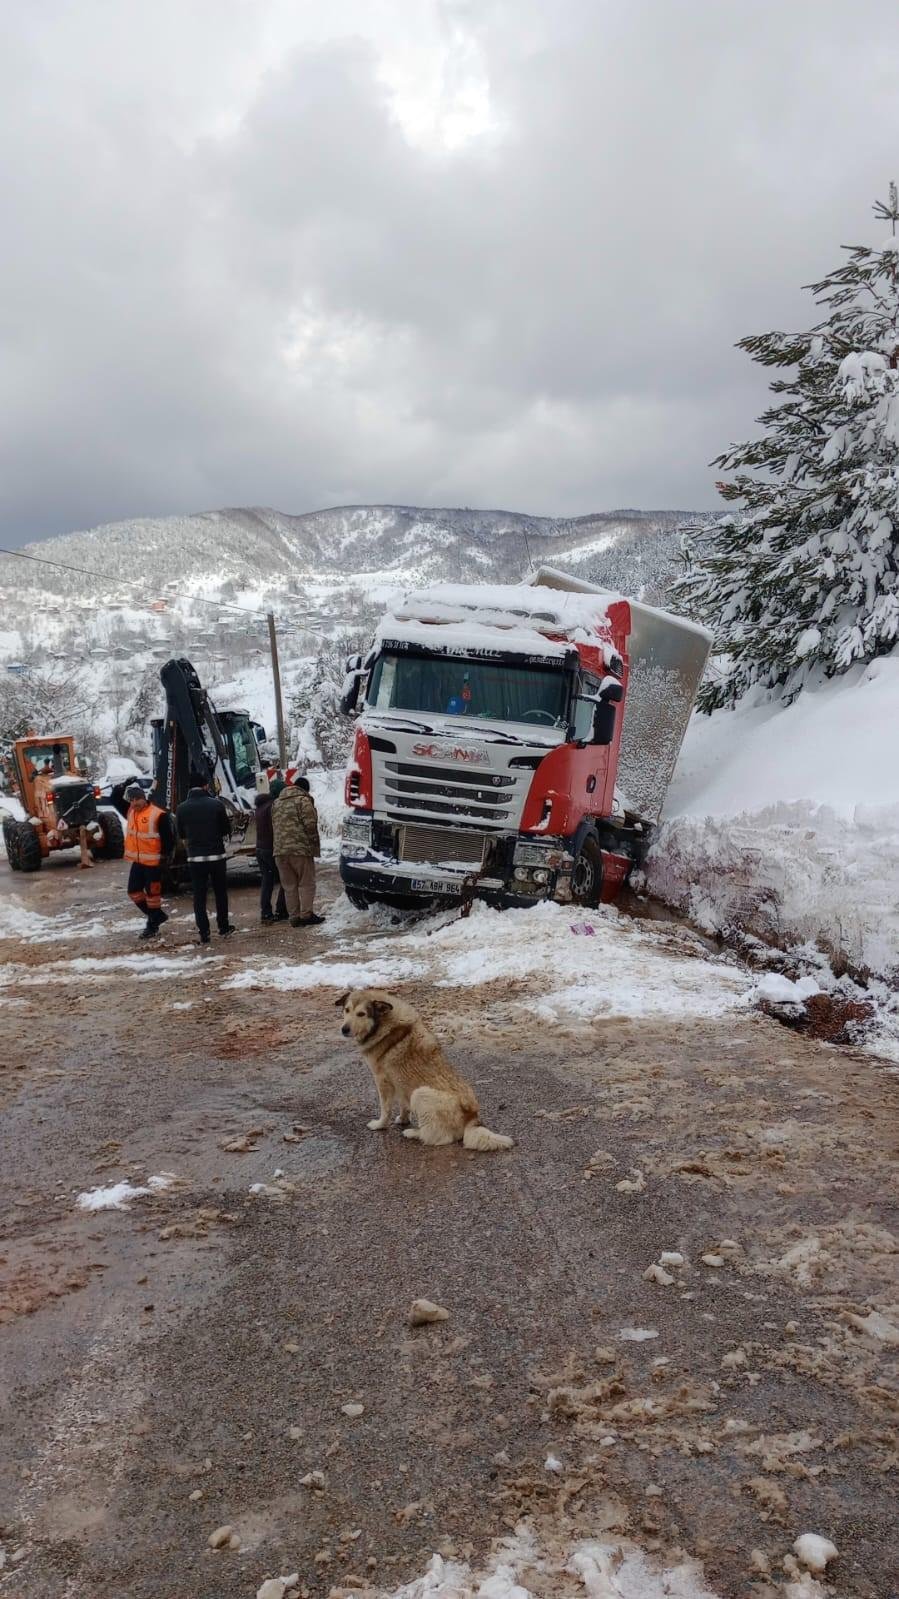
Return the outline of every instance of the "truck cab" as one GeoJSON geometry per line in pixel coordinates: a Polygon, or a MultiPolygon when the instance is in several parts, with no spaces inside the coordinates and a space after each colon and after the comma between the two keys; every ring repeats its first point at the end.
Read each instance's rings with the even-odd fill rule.
{"type": "MultiPolygon", "coordinates": [[[[478,896],[498,905],[532,904],[547,897],[589,905],[612,899],[647,847],[653,802],[634,804],[619,783],[636,635],[641,668],[640,626],[631,603],[543,568],[527,586],[439,585],[406,597],[383,619],[367,657],[349,663],[344,709],[358,714],[353,755],[348,769],[340,870],[348,897],[360,906],[377,900],[401,906],[478,896]]],[[[668,635],[689,643],[690,704],[669,689],[665,714],[683,732],[708,649],[708,637],[691,625],[638,606],[638,612],[664,618],[668,635]]],[[[662,739],[648,765],[673,767],[678,745],[662,739]]],[[[636,765],[647,765],[648,723],[636,765]]]]}

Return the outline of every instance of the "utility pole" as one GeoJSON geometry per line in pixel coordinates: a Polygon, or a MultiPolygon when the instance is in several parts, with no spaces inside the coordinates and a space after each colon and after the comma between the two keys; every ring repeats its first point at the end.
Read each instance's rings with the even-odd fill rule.
{"type": "Polygon", "coordinates": [[[287,756],[280,672],[277,639],[274,614],[270,611],[267,616],[273,677],[279,752],[279,762],[282,772],[287,766],[287,756]]]}

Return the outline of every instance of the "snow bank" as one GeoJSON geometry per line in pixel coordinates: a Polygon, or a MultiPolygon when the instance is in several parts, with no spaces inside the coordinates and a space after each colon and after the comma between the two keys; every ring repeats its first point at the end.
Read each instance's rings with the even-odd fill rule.
{"type": "Polygon", "coordinates": [[[693,717],[647,867],[648,890],[683,911],[709,932],[744,928],[782,944],[817,942],[858,966],[886,975],[899,968],[899,741],[893,732],[899,718],[899,657],[895,653],[815,690],[808,689],[788,708],[745,702],[735,710],[693,717]]]}
{"type": "Polygon", "coordinates": [[[496,911],[477,901],[467,919],[446,911],[391,937],[389,957],[379,952],[371,938],[372,914],[354,912],[345,902],[328,921],[329,955],[297,966],[274,961],[242,971],[225,982],[224,988],[384,987],[425,977],[443,987],[470,988],[502,980],[526,984],[528,1012],[544,1017],[642,1016],[655,1014],[711,1016],[745,1003],[752,987],[742,970],[704,958],[688,934],[674,951],[654,927],[651,933],[609,907],[591,913],[588,924],[570,909],[549,902],[527,910],[496,911]],[[581,936],[589,926],[593,936],[581,936]]]}

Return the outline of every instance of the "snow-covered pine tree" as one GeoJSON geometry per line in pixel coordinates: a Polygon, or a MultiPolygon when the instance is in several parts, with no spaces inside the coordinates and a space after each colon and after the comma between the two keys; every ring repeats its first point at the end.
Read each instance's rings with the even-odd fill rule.
{"type": "Polygon", "coordinates": [[[674,605],[714,628],[716,652],[725,659],[724,671],[704,684],[699,703],[704,710],[732,704],[756,683],[790,700],[814,676],[831,676],[892,650],[899,635],[899,369],[899,196],[891,183],[888,202],[874,205],[877,219],[891,224],[892,233],[880,247],[848,246],[845,262],[810,289],[827,316],[809,331],[793,335],[776,332],[742,339],[739,345],[761,364],[793,374],[774,378],[770,386],[775,402],[761,417],[762,437],[730,448],[712,464],[732,475],[717,487],[725,500],[739,503],[739,510],[687,533],[685,573],[675,586],[674,605]]]}

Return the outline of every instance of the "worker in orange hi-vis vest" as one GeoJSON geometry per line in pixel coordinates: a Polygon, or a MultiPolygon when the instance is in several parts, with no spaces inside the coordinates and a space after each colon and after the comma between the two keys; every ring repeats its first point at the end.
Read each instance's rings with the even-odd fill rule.
{"type": "Polygon", "coordinates": [[[170,812],[152,803],[139,783],[133,782],[125,789],[124,797],[129,801],[124,855],[131,863],[128,881],[128,896],[146,917],[146,924],[140,938],[145,941],[155,938],[168,915],[162,910],[162,883],[164,864],[174,851],[176,840],[174,820],[170,812]]]}

